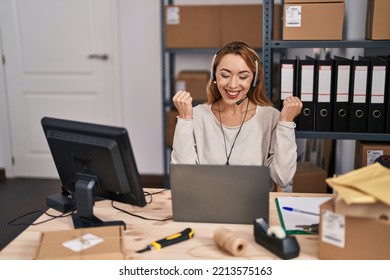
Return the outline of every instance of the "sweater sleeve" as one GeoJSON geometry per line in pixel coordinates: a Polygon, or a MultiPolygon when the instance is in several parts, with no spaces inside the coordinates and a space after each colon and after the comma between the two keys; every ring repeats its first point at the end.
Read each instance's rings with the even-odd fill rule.
{"type": "Polygon", "coordinates": [[[287,122],[279,121],[276,127],[274,135],[273,144],[273,154],[268,158],[270,169],[271,176],[274,181],[282,187],[286,187],[291,182],[296,171],[297,165],[297,148],[295,136],[295,128],[296,126],[294,122],[287,122]]]}
{"type": "Polygon", "coordinates": [[[177,123],[175,129],[173,141],[173,147],[171,155],[171,163],[176,164],[194,164],[198,163],[196,150],[196,145],[194,137],[194,124],[193,119],[187,120],[188,119],[177,118],[177,123]]]}

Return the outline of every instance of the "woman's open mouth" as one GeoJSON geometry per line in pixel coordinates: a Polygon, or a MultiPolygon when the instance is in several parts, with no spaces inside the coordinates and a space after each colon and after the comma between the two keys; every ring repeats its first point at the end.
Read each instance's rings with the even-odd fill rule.
{"type": "Polygon", "coordinates": [[[240,91],[231,91],[225,90],[226,93],[228,98],[233,99],[237,98],[239,95],[240,91]]]}

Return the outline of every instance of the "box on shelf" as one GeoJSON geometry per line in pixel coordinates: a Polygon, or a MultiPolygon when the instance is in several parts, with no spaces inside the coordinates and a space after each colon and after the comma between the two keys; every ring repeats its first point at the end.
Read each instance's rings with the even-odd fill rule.
{"type": "Polygon", "coordinates": [[[326,2],[327,3],[344,2],[344,0],[284,0],[285,5],[287,3],[291,4],[289,3],[322,3],[326,2]]]}
{"type": "Polygon", "coordinates": [[[368,0],[367,4],[366,25],[366,38],[372,40],[390,40],[390,16],[389,18],[390,10],[390,1],[386,0],[368,0]]]}
{"type": "Polygon", "coordinates": [[[184,90],[190,92],[192,97],[195,102],[207,102],[207,97],[206,90],[207,84],[210,78],[210,74],[209,71],[203,71],[189,70],[187,71],[181,71],[178,75],[176,79],[176,90],[184,90]]]}
{"type": "Polygon", "coordinates": [[[114,259],[124,259],[124,256],[122,248],[122,227],[118,226],[106,226],[102,227],[94,227],[71,230],[67,230],[47,232],[42,233],[40,245],[35,259],[40,260],[96,260],[101,259],[105,260],[114,259]]]}
{"type": "MultiPolygon", "coordinates": [[[[233,41],[243,41],[255,48],[261,48],[263,44],[263,33],[262,29],[263,21],[263,5],[259,4],[245,4],[243,5],[169,5],[165,6],[165,42],[166,48],[220,48],[226,44],[233,41]]],[[[274,13],[274,32],[273,36],[276,40],[280,39],[280,23],[281,19],[280,10],[280,4],[275,4],[274,13]]]]}
{"type": "Polygon", "coordinates": [[[355,148],[355,161],[354,168],[357,169],[374,163],[377,158],[383,155],[390,155],[390,143],[386,142],[380,142],[360,141],[356,141],[355,148]]]}
{"type": "MultiPolygon", "coordinates": [[[[325,181],[327,177],[327,172],[323,169],[311,162],[303,162],[297,162],[297,170],[294,176],[292,186],[292,192],[301,193],[327,193],[327,185],[325,181]]],[[[278,187],[278,191],[283,191],[282,187],[278,187]]]]}
{"type": "Polygon", "coordinates": [[[219,48],[220,46],[221,15],[219,6],[209,5],[169,5],[165,7],[165,16],[164,20],[165,28],[165,42],[166,48],[219,48]]]}
{"type": "Polygon", "coordinates": [[[166,144],[168,147],[172,147],[173,143],[174,132],[175,130],[178,113],[178,111],[174,109],[172,109],[166,113],[167,122],[166,123],[166,144]]]}
{"type": "Polygon", "coordinates": [[[293,179],[293,192],[308,193],[327,193],[327,186],[325,180],[327,176],[327,172],[323,169],[317,166],[311,162],[298,162],[297,166],[297,170],[295,175],[293,179]]]}
{"type": "MultiPolygon", "coordinates": [[[[263,44],[263,36],[262,32],[263,26],[263,5],[222,5],[221,16],[222,22],[221,26],[222,30],[221,29],[222,39],[221,46],[233,41],[243,41],[255,48],[262,48],[263,44]]],[[[274,16],[273,20],[274,24],[273,33],[273,40],[280,40],[280,24],[281,20],[280,9],[280,4],[274,4],[274,16]]]]}
{"type": "Polygon", "coordinates": [[[320,211],[319,248],[319,258],[324,259],[355,260],[359,259],[368,260],[390,259],[390,244],[387,239],[390,235],[390,223],[388,220],[361,218],[346,216],[335,212],[334,203],[334,199],[331,199],[320,206],[320,211]]]}
{"type": "Polygon", "coordinates": [[[344,2],[335,2],[331,3],[298,3],[284,4],[283,9],[283,40],[342,40],[343,36],[344,10],[345,6],[344,2]]]}

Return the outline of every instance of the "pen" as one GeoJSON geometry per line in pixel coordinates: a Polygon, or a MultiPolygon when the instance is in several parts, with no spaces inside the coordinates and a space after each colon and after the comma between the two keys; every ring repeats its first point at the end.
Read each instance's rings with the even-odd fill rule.
{"type": "Polygon", "coordinates": [[[283,209],[289,211],[302,213],[307,214],[319,216],[319,214],[317,213],[306,211],[291,207],[283,207],[283,209]]]}
{"type": "Polygon", "coordinates": [[[178,233],[169,236],[159,240],[153,242],[143,249],[136,251],[138,253],[142,253],[151,250],[158,250],[164,247],[175,244],[179,242],[187,240],[193,237],[194,235],[194,231],[190,228],[186,228],[186,229],[178,233]]]}

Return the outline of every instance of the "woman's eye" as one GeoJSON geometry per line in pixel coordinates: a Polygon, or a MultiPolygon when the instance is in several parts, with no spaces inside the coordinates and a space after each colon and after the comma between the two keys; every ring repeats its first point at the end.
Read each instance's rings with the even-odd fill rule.
{"type": "Polygon", "coordinates": [[[238,77],[242,80],[246,80],[249,76],[245,75],[246,76],[240,76],[238,77]]]}

